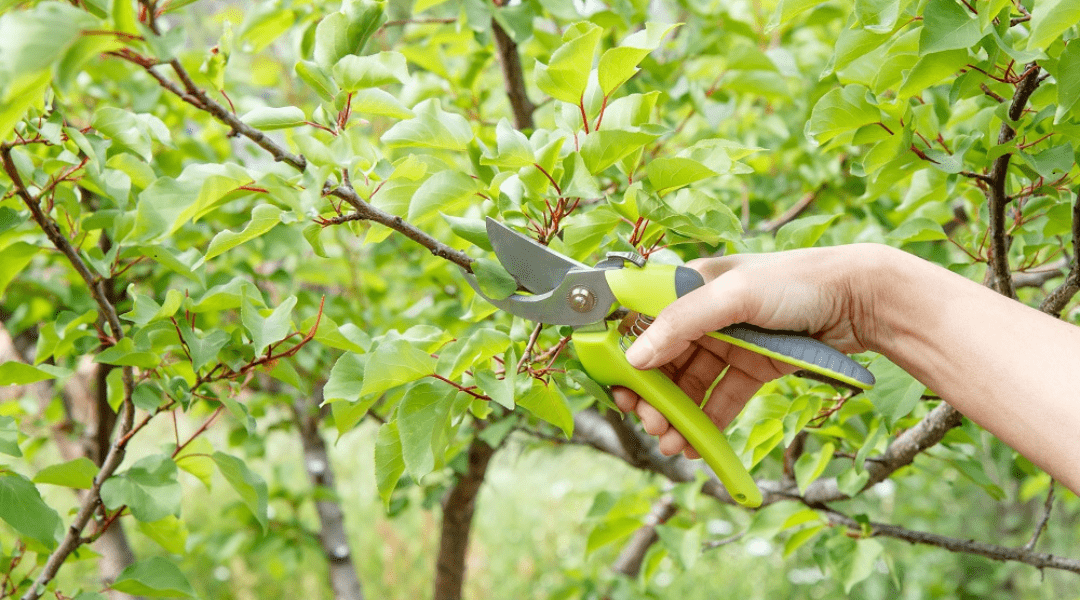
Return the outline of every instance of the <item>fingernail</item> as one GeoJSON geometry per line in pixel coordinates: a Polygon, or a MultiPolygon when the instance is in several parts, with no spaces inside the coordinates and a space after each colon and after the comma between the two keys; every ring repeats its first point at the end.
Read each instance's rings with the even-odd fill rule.
{"type": "Polygon", "coordinates": [[[636,368],[641,369],[647,368],[655,355],[655,349],[650,341],[647,337],[643,336],[637,339],[626,352],[626,357],[629,363],[636,368]]]}

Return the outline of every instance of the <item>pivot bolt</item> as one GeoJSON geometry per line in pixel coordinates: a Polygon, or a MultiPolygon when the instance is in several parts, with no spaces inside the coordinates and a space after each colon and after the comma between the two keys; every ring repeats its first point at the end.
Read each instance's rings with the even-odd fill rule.
{"type": "Polygon", "coordinates": [[[567,298],[570,305],[573,310],[580,313],[586,313],[590,311],[595,307],[597,300],[595,295],[589,288],[582,286],[576,286],[570,290],[567,298]]]}

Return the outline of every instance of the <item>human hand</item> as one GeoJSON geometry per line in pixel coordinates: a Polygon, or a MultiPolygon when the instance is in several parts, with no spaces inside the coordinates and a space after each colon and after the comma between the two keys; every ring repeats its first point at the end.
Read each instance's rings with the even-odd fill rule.
{"type": "MultiPolygon", "coordinates": [[[[721,430],[728,425],[765,382],[795,371],[796,367],[704,335],[735,323],[746,323],[768,329],[804,332],[845,353],[860,352],[868,348],[871,321],[872,291],[867,282],[866,260],[872,255],[874,246],[862,244],[829,248],[816,248],[768,254],[736,255],[692,261],[686,265],[701,272],[707,284],[668,305],[626,353],[629,362],[638,369],[659,368],[699,404],[718,376],[726,369],[723,379],[713,388],[703,410],[721,430]]],[[[659,449],[667,456],[683,451],[690,459],[700,456],[662,414],[630,389],[619,387],[612,391],[619,409],[637,414],[649,434],[659,436],[659,449]]]]}

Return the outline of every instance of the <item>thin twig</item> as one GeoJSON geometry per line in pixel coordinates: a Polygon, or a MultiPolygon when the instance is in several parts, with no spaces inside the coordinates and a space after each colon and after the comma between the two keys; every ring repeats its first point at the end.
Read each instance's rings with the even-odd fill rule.
{"type": "Polygon", "coordinates": [[[1039,538],[1044,531],[1048,523],[1050,517],[1055,495],[1055,482],[1051,478],[1046,499],[1043,508],[1043,515],[1036,527],[1031,538],[1023,548],[1027,551],[1033,551],[1036,544],[1039,538]]]}
{"type": "MultiPolygon", "coordinates": [[[[964,540],[882,523],[869,522],[869,536],[873,537],[884,536],[902,540],[915,544],[929,545],[946,549],[952,552],[978,555],[998,561],[1011,561],[1023,563],[1042,569],[1048,568],[1080,573],[1080,560],[1033,552],[1026,548],[1014,548],[970,540],[964,540]]],[[[862,531],[865,524],[836,511],[828,510],[826,514],[831,525],[843,526],[862,531]]]]}

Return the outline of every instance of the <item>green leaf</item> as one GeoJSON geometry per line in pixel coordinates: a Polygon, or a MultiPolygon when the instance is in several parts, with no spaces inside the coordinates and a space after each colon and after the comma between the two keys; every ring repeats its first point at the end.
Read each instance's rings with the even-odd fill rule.
{"type": "Polygon", "coordinates": [[[1057,96],[1058,104],[1054,123],[1057,124],[1063,121],[1080,99],[1080,44],[1070,43],[1062,52],[1058,60],[1057,73],[1057,96]]]}
{"type": "Polygon", "coordinates": [[[437,359],[406,340],[396,339],[382,342],[369,357],[365,369],[365,373],[360,395],[377,394],[434,373],[437,359]]]}
{"type": "Polygon", "coordinates": [[[537,61],[534,70],[537,87],[551,97],[576,105],[581,102],[591,72],[594,56],[603,31],[599,26],[588,22],[579,22],[567,30],[563,37],[563,44],[553,52],[547,66],[537,61]]]}
{"type": "Polygon", "coordinates": [[[205,437],[197,437],[192,440],[176,455],[175,460],[178,467],[196,477],[204,484],[207,490],[211,489],[212,480],[215,464],[210,455],[215,451],[212,445],[205,437]]]}
{"type": "Polygon", "coordinates": [[[555,385],[535,380],[530,391],[517,399],[517,403],[539,418],[561,429],[568,440],[572,437],[574,426],[573,416],[565,398],[555,385]]]}
{"type": "MultiPolygon", "coordinates": [[[[517,371],[513,369],[508,369],[500,380],[493,372],[486,370],[479,371],[474,373],[474,378],[479,387],[494,401],[508,410],[512,410],[516,407],[517,387],[517,371]]],[[[512,347],[504,356],[504,364],[517,364],[517,358],[512,347]]]]}
{"type": "Polygon", "coordinates": [[[119,146],[130,150],[149,162],[152,158],[152,142],[156,139],[167,142],[169,138],[168,128],[156,116],[145,114],[136,114],[127,110],[107,106],[99,109],[95,112],[92,122],[94,128],[106,137],[111,139],[119,146]]]}
{"type": "Polygon", "coordinates": [[[478,219],[457,217],[444,214],[441,214],[442,218],[446,221],[450,228],[458,237],[475,245],[486,251],[492,251],[489,239],[486,232],[486,226],[485,221],[478,219]]]}
{"type": "Polygon", "coordinates": [[[1034,0],[1030,11],[1032,16],[1030,24],[1031,32],[1027,46],[1027,50],[1045,50],[1067,30],[1075,26],[1080,20],[1080,0],[1034,0]]]}
{"type": "Polygon", "coordinates": [[[898,97],[903,98],[919,95],[932,86],[955,74],[966,62],[968,53],[967,48],[926,54],[921,56],[915,66],[907,72],[897,93],[898,97]]]}
{"type": "Polygon", "coordinates": [[[326,16],[317,26],[315,32],[314,61],[323,68],[329,70],[342,58],[351,54],[360,54],[368,39],[385,21],[385,2],[367,0],[355,1],[343,3],[343,10],[326,16]]]}
{"type": "Polygon", "coordinates": [[[244,114],[240,119],[246,124],[259,130],[272,130],[296,127],[304,124],[307,120],[303,110],[293,106],[284,107],[262,107],[256,108],[244,114]]]}
{"type": "Polygon", "coordinates": [[[99,471],[99,467],[87,457],[80,457],[69,461],[57,464],[50,465],[42,469],[32,480],[36,483],[43,483],[57,485],[79,489],[90,489],[99,471]]]}
{"type": "Polygon", "coordinates": [[[667,548],[669,552],[684,569],[691,570],[702,552],[702,523],[689,528],[685,528],[669,524],[656,525],[655,530],[659,537],[662,544],[667,548]]]}
{"type": "Polygon", "coordinates": [[[14,361],[11,361],[0,364],[0,386],[13,385],[26,385],[50,379],[54,379],[56,375],[36,367],[20,362],[14,361]]]}
{"type": "Polygon", "coordinates": [[[398,405],[398,422],[403,461],[407,472],[417,482],[434,469],[436,462],[434,442],[445,426],[449,415],[450,405],[454,397],[454,390],[445,385],[440,385],[430,381],[425,381],[409,388],[398,405]]]}
{"type": "MultiPolygon", "coordinates": [[[[6,11],[0,19],[0,81],[13,79],[19,75],[27,75],[36,79],[38,71],[45,71],[60,58],[69,46],[79,39],[81,30],[96,27],[100,22],[87,12],[63,2],[43,2],[29,10],[6,11]]],[[[9,132],[0,128],[0,139],[6,139],[9,132]]]]}
{"type": "Polygon", "coordinates": [[[334,65],[332,71],[334,79],[345,92],[354,92],[368,88],[375,88],[394,83],[406,83],[409,76],[406,57],[398,52],[381,52],[373,55],[361,56],[349,55],[342,58],[334,65]]]}
{"type": "Polygon", "coordinates": [[[747,438],[744,452],[752,451],[751,464],[757,464],[783,440],[783,421],[773,418],[768,418],[760,421],[753,426],[747,438]]]}
{"type": "Polygon", "coordinates": [[[304,83],[319,95],[322,100],[332,102],[335,98],[340,90],[335,82],[323,68],[313,62],[302,60],[296,63],[294,69],[297,74],[304,83]]]}
{"type": "Polygon", "coordinates": [[[0,415],[0,452],[11,456],[18,457],[24,456],[18,444],[19,429],[17,423],[13,417],[0,415]]]}
{"type": "Polygon", "coordinates": [[[135,283],[128,285],[128,294],[133,300],[133,307],[130,312],[119,315],[124,319],[132,322],[141,327],[155,320],[166,319],[174,315],[181,305],[184,299],[183,295],[179,290],[173,289],[168,290],[164,303],[159,306],[151,297],[135,292],[135,283]]]}
{"type": "Polygon", "coordinates": [[[906,221],[899,227],[888,234],[889,238],[905,243],[948,239],[941,225],[930,219],[923,217],[917,217],[906,221]]]}
{"type": "Polygon", "coordinates": [[[218,233],[211,241],[203,259],[197,262],[194,268],[201,266],[205,260],[209,260],[231,249],[266,233],[282,222],[283,210],[275,206],[267,204],[261,204],[252,209],[252,218],[241,232],[237,233],[227,230],[218,233]]]}
{"type": "Polygon", "coordinates": [[[125,241],[150,243],[171,234],[190,221],[195,220],[212,210],[228,195],[239,187],[252,181],[253,177],[240,166],[232,164],[203,164],[197,163],[186,167],[178,178],[161,177],[139,194],[136,206],[135,222],[125,241]]]}
{"type": "Polygon", "coordinates": [[[633,517],[620,517],[603,520],[591,530],[586,540],[585,554],[587,556],[599,548],[627,539],[642,526],[642,519],[633,517]]]}
{"type": "Polygon", "coordinates": [[[414,147],[463,151],[473,138],[473,133],[468,121],[460,115],[444,111],[438,99],[428,99],[416,105],[413,110],[415,116],[411,119],[398,122],[382,135],[381,141],[392,148],[405,147],[414,147]]]}
{"type": "Polygon", "coordinates": [[[499,262],[484,258],[479,258],[472,262],[471,267],[482,292],[487,296],[494,299],[504,299],[516,292],[518,285],[516,281],[499,262]]]}
{"type": "Polygon", "coordinates": [[[381,89],[365,89],[354,93],[351,102],[351,107],[353,114],[365,117],[376,116],[383,116],[395,119],[408,119],[413,117],[415,113],[400,102],[396,97],[381,89]]]}
{"type": "Polygon", "coordinates": [[[1071,144],[1064,143],[1042,151],[1035,155],[1030,155],[1024,152],[1019,153],[1021,158],[1035,169],[1040,176],[1050,178],[1069,172],[1075,164],[1074,150],[1071,144]]]}
{"type": "Polygon", "coordinates": [[[891,32],[896,23],[900,9],[900,0],[855,0],[855,15],[864,29],[877,33],[887,33],[891,32]]]}
{"type": "Polygon", "coordinates": [[[436,370],[442,376],[452,380],[457,380],[465,371],[474,366],[483,365],[494,356],[502,354],[510,345],[511,341],[509,335],[494,329],[484,328],[476,331],[467,338],[449,344],[441,351],[436,370]]]}
{"type": "Polygon", "coordinates": [[[192,370],[196,372],[209,365],[216,363],[220,350],[230,342],[232,338],[227,332],[217,329],[209,332],[205,336],[201,336],[193,331],[188,323],[182,322],[180,326],[184,342],[187,346],[191,359],[192,370]]]}
{"type": "MultiPolygon", "coordinates": [[[[255,356],[260,356],[271,344],[282,340],[292,332],[291,312],[298,300],[294,295],[287,298],[266,317],[262,316],[260,309],[256,307],[251,296],[245,293],[241,313],[241,320],[245,329],[249,333],[255,356]]],[[[261,298],[256,297],[261,303],[261,298]]]]}
{"type": "Polygon", "coordinates": [[[646,166],[647,179],[659,195],[663,195],[670,191],[716,175],[714,171],[698,161],[692,159],[679,157],[671,157],[667,158],[659,158],[649,161],[646,166]]]}
{"type": "Polygon", "coordinates": [[[38,251],[40,247],[24,242],[17,242],[2,249],[3,259],[0,263],[0,299],[4,298],[4,292],[12,280],[27,266],[38,251]]]}
{"type": "Polygon", "coordinates": [[[784,546],[783,555],[786,558],[800,547],[812,539],[824,530],[825,525],[818,525],[806,528],[798,531],[791,535],[786,541],[784,546]]]}
{"type": "Polygon", "coordinates": [[[358,400],[363,383],[364,373],[367,357],[351,352],[346,352],[337,360],[331,370],[330,375],[323,389],[324,402],[331,402],[342,400],[354,402],[358,400]]]}
{"type": "Polygon", "coordinates": [[[114,590],[132,595],[154,597],[195,597],[196,593],[178,566],[168,559],[161,557],[153,557],[133,564],[123,570],[110,587],[114,590]]]}
{"type": "Polygon", "coordinates": [[[780,0],[766,27],[766,32],[770,32],[782,25],[786,25],[796,16],[807,10],[817,6],[821,3],[816,0],[780,0]]]}
{"type": "Polygon", "coordinates": [[[177,555],[186,555],[188,531],[186,523],[171,515],[158,521],[150,522],[137,522],[138,530],[169,552],[177,555]]]}
{"type": "Polygon", "coordinates": [[[860,85],[849,85],[842,88],[829,90],[815,105],[806,127],[806,135],[822,144],[841,134],[859,129],[860,127],[882,121],[881,111],[867,100],[868,89],[860,85]]]}
{"type": "Polygon", "coordinates": [[[533,149],[527,137],[521,132],[513,128],[507,119],[503,117],[496,126],[496,133],[497,151],[495,157],[485,157],[481,158],[481,164],[497,166],[510,169],[516,169],[535,164],[537,160],[533,149]]]}
{"type": "Polygon", "coordinates": [[[43,501],[36,486],[23,476],[12,472],[1,472],[0,477],[0,517],[22,535],[37,541],[50,550],[56,547],[61,534],[62,523],[58,514],[43,501]]]}
{"type": "MultiPolygon", "coordinates": [[[[923,55],[948,50],[967,49],[973,46],[983,37],[977,17],[954,0],[928,0],[923,16],[923,23],[919,40],[919,54],[923,55]]],[[[963,65],[956,65],[958,69],[963,65]]]]}
{"type": "Polygon", "coordinates": [[[877,381],[874,387],[864,393],[866,398],[872,402],[880,413],[886,417],[886,421],[890,426],[899,419],[912,411],[927,388],[905,371],[881,355],[870,364],[869,369],[874,375],[877,381]]]}
{"type": "Polygon", "coordinates": [[[636,131],[614,130],[603,129],[599,131],[594,131],[586,136],[582,144],[580,153],[590,173],[597,175],[620,160],[655,140],[658,136],[654,134],[636,131]]]}
{"type": "Polygon", "coordinates": [[[169,515],[179,516],[182,489],[177,480],[177,464],[166,455],[151,455],[138,461],[125,471],[114,475],[106,480],[101,487],[101,498],[107,509],[114,510],[126,505],[132,514],[137,520],[150,522],[162,519],[169,515]]]}
{"type": "Polygon", "coordinates": [[[394,420],[383,424],[379,429],[377,436],[374,455],[377,487],[385,508],[389,508],[391,497],[401,476],[405,471],[402,446],[399,431],[398,422],[394,420]]]}
{"type": "Polygon", "coordinates": [[[872,574],[878,559],[882,555],[884,548],[878,541],[871,539],[860,539],[855,544],[854,552],[847,555],[840,566],[845,594],[850,592],[854,585],[866,579],[872,574]]]}
{"type": "Polygon", "coordinates": [[[797,219],[786,224],[777,231],[776,238],[776,246],[778,250],[784,250],[796,248],[803,248],[813,246],[840,214],[819,215],[797,219]]]}
{"type": "Polygon", "coordinates": [[[101,352],[94,357],[94,362],[119,366],[133,366],[143,368],[154,368],[160,365],[160,357],[142,346],[137,346],[131,337],[122,339],[114,345],[101,352]]]}
{"type": "Polygon", "coordinates": [[[805,453],[800,456],[797,460],[794,468],[796,480],[800,494],[804,494],[808,486],[822,474],[834,455],[835,449],[835,445],[830,442],[824,445],[818,452],[813,454],[805,453]]]}
{"type": "Polygon", "coordinates": [[[648,22],[645,28],[630,35],[617,47],[608,49],[602,54],[597,68],[599,84],[604,95],[609,96],[619,87],[633,76],[638,70],[638,66],[645,57],[659,46],[664,36],[678,25],[663,24],[648,22]]]}
{"type": "Polygon", "coordinates": [[[212,458],[224,477],[237,493],[259,523],[264,533],[267,531],[268,521],[268,490],[267,485],[260,475],[249,469],[244,461],[236,457],[218,451],[213,453],[212,458]]]}
{"type": "Polygon", "coordinates": [[[477,198],[476,194],[480,188],[478,181],[466,173],[456,170],[447,170],[435,174],[425,181],[415,192],[409,206],[408,219],[412,222],[418,223],[440,212],[453,213],[477,198]]]}

